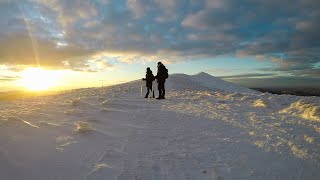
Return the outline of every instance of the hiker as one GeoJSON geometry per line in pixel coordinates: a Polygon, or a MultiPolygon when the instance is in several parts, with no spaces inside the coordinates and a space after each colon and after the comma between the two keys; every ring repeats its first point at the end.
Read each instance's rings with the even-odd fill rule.
{"type": "Polygon", "coordinates": [[[159,97],[155,98],[158,99],[165,99],[165,82],[168,77],[168,71],[164,65],[160,62],[158,62],[158,70],[157,74],[155,78],[157,79],[159,93],[159,97]]]}
{"type": "Polygon", "coordinates": [[[145,98],[148,98],[150,90],[151,91],[153,92],[153,96],[151,97],[155,98],[154,91],[152,89],[153,82],[155,79],[155,78],[152,72],[148,66],[146,74],[146,78],[141,79],[146,81],[147,92],[145,96],[145,98]]]}

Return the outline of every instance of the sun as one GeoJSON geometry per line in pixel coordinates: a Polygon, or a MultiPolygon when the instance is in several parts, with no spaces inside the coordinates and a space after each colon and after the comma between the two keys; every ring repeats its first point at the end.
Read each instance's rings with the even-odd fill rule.
{"type": "Polygon", "coordinates": [[[31,91],[41,91],[48,90],[51,88],[55,87],[59,83],[60,75],[58,71],[48,70],[43,69],[39,68],[28,68],[21,73],[21,77],[20,84],[25,88],[31,91]]]}

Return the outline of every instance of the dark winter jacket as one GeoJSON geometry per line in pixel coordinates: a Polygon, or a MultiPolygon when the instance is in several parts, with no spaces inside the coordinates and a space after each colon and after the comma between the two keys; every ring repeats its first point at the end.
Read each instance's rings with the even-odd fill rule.
{"type": "Polygon", "coordinates": [[[167,70],[163,64],[160,64],[158,67],[158,71],[156,77],[156,78],[159,84],[160,81],[161,82],[165,82],[167,71],[167,70]]]}
{"type": "Polygon", "coordinates": [[[151,88],[152,87],[152,83],[155,79],[155,78],[151,70],[149,71],[147,71],[145,81],[146,79],[146,87],[150,87],[151,88]]]}

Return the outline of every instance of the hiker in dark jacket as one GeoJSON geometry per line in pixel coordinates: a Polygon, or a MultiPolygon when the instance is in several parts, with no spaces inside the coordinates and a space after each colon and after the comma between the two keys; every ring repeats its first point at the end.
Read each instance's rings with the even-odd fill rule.
{"type": "Polygon", "coordinates": [[[158,70],[157,74],[155,78],[157,79],[159,93],[159,97],[155,98],[158,99],[165,99],[165,82],[168,77],[168,71],[164,65],[160,62],[158,62],[158,70]]]}
{"type": "Polygon", "coordinates": [[[145,96],[145,98],[148,98],[150,90],[151,91],[154,93],[153,94],[153,98],[155,97],[154,92],[154,90],[153,92],[152,90],[153,80],[154,82],[155,78],[152,72],[148,66],[146,74],[146,78],[144,78],[142,79],[146,81],[147,92],[145,96]]]}

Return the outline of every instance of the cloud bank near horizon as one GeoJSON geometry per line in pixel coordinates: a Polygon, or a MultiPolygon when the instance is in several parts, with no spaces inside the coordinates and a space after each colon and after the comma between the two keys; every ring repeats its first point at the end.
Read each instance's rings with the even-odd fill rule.
{"type": "Polygon", "coordinates": [[[182,1],[166,0],[121,0],[117,1],[105,0],[92,0],[88,1],[76,0],[72,1],[66,0],[0,0],[0,23],[3,24],[0,34],[0,64],[11,66],[20,65],[25,66],[39,64],[45,67],[57,69],[69,69],[80,71],[96,72],[105,69],[117,67],[113,62],[126,63],[165,60],[169,62],[177,62],[222,56],[244,57],[249,56],[261,60],[270,61],[274,64],[274,68],[261,68],[260,71],[271,72],[283,72],[293,76],[301,76],[320,77],[320,24],[316,22],[320,17],[320,1],[314,0],[286,0],[282,1],[274,0],[264,1],[242,0],[237,1],[229,0],[186,0],[182,1]]]}

